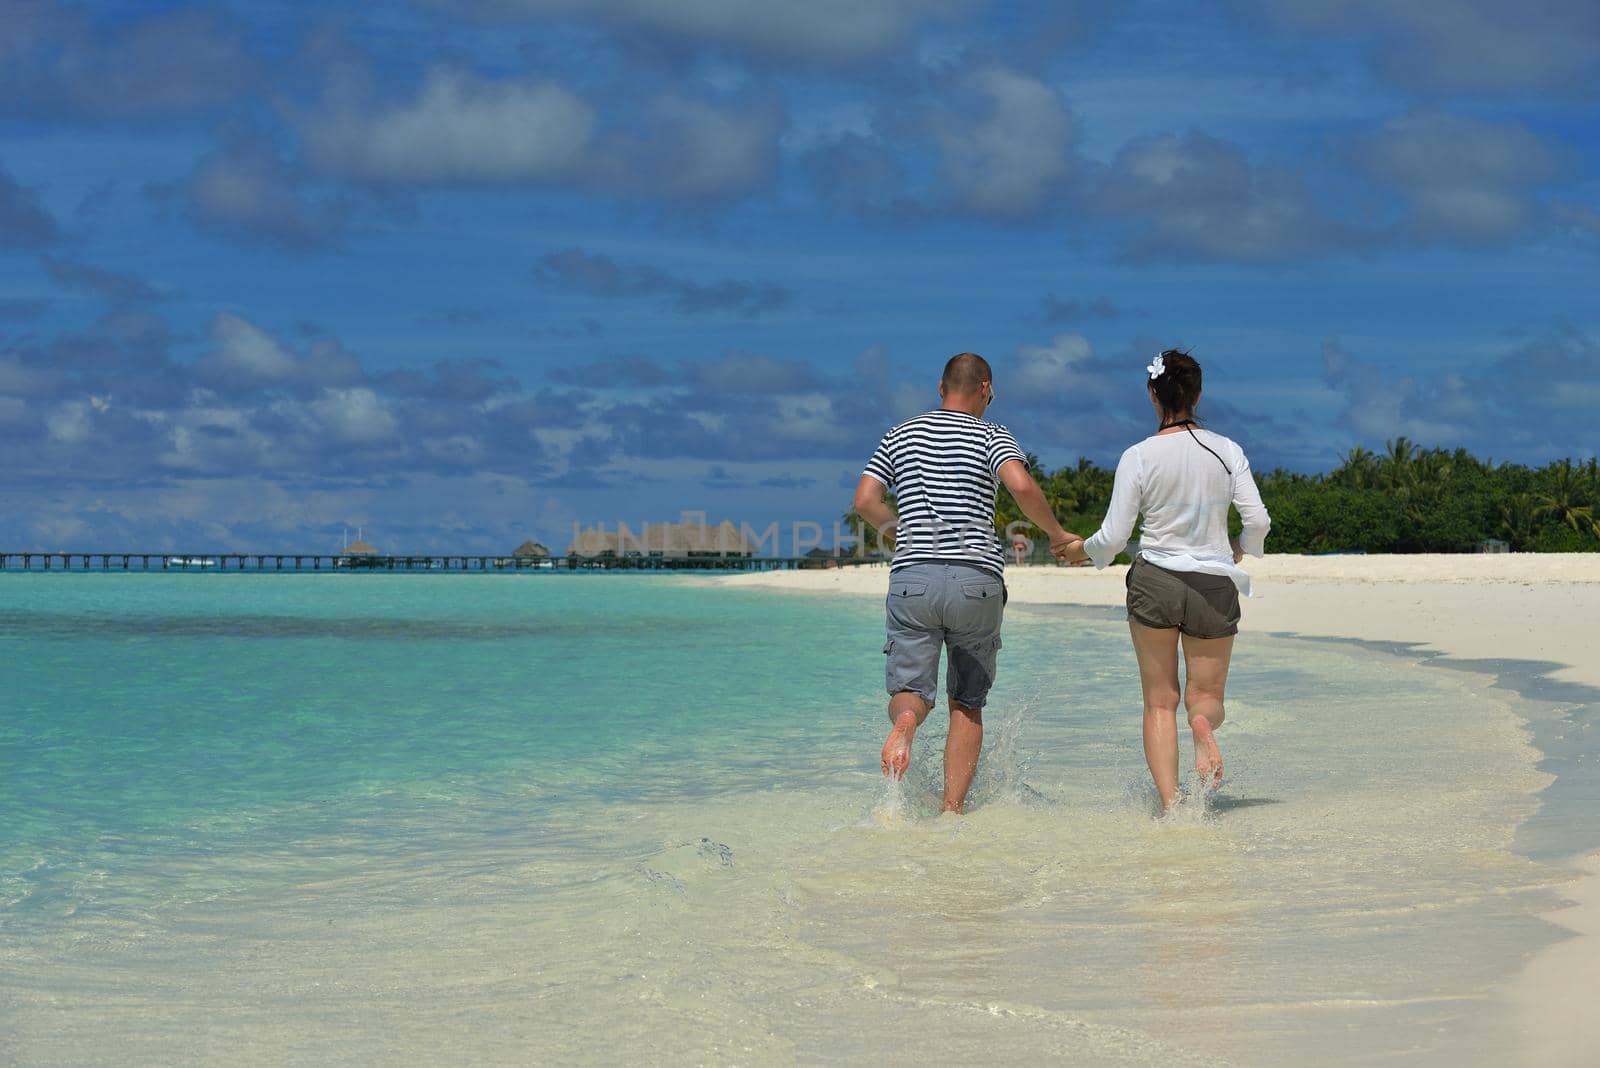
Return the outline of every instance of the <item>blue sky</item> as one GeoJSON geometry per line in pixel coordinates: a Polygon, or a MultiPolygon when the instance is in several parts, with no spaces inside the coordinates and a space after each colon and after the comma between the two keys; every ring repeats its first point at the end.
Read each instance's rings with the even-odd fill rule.
{"type": "Polygon", "coordinates": [[[0,2],[0,544],[9,549],[333,550],[348,526],[388,551],[505,551],[529,536],[563,549],[575,523],[666,521],[687,508],[756,525],[836,518],[881,431],[932,404],[942,361],[963,349],[984,353],[997,369],[995,418],[1050,467],[1086,456],[1106,466],[1149,425],[1140,372],[1159,347],[1190,346],[1208,371],[1203,416],[1246,446],[1257,469],[1328,470],[1346,450],[1398,437],[1529,463],[1595,455],[1600,404],[1600,8],[1591,0],[1257,0],[989,3],[972,0],[416,0],[386,4],[0,2]]]}

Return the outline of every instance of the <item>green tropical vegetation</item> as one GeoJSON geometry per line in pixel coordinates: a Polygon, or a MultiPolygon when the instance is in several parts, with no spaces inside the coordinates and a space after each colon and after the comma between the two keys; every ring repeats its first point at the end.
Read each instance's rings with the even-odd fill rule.
{"type": "MultiPolygon", "coordinates": [[[[1277,469],[1255,475],[1273,522],[1267,548],[1273,553],[1321,553],[1363,551],[1375,553],[1471,552],[1497,541],[1516,552],[1600,552],[1600,463],[1562,459],[1540,467],[1478,459],[1464,450],[1425,449],[1399,437],[1380,453],[1358,447],[1341,456],[1340,466],[1326,473],[1308,475],[1277,469]]],[[[1099,528],[1108,507],[1115,474],[1084,459],[1052,471],[1043,468],[1035,455],[1027,456],[1029,467],[1064,526],[1086,536],[1099,528]]],[[[1038,544],[1041,533],[1028,524],[1008,494],[1002,493],[997,504],[997,527],[1002,531],[1013,522],[1038,544]]],[[[860,520],[853,511],[844,517],[853,526],[860,520]]]]}
{"type": "MultiPolygon", "coordinates": [[[[1255,475],[1273,522],[1267,548],[1274,553],[1372,552],[1376,553],[1473,552],[1491,542],[1503,542],[1513,551],[1565,552],[1600,551],[1600,466],[1594,458],[1580,463],[1566,458],[1540,467],[1481,460],[1464,450],[1424,449],[1401,437],[1380,453],[1357,447],[1341,457],[1340,466],[1326,473],[1308,475],[1277,469],[1255,475]]],[[[1083,460],[1049,472],[1030,454],[1028,465],[1066,528],[1087,535],[1099,527],[1109,505],[1114,473],[1083,460]]],[[[1018,522],[1035,541],[1040,533],[1029,526],[1007,493],[997,504],[997,526],[1018,522]]]]}

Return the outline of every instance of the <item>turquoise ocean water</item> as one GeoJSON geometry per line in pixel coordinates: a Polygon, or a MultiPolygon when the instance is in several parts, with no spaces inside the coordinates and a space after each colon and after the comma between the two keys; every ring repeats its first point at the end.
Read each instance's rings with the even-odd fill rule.
{"type": "Polygon", "coordinates": [[[1218,797],[1157,822],[1139,745],[1139,692],[1123,623],[1094,615],[1012,606],[970,815],[938,818],[940,713],[921,734],[906,785],[887,788],[876,769],[883,732],[881,605],[871,600],[711,587],[696,579],[630,576],[308,576],[0,575],[0,1061],[30,1064],[396,1061],[475,1063],[878,1062],[1055,1058],[1089,1064],[1443,1063],[1511,1040],[1493,1023],[1493,987],[1555,932],[1541,920],[1567,875],[1512,848],[1547,784],[1520,699],[1477,678],[1350,646],[1244,634],[1236,653],[1222,743],[1229,777],[1218,797]]]}

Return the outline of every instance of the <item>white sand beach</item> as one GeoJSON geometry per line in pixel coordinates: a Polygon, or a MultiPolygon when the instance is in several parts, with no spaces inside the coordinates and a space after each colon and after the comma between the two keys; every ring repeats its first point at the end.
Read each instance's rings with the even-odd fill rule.
{"type": "MultiPolygon", "coordinates": [[[[1462,659],[1511,659],[1560,663],[1550,679],[1600,688],[1600,658],[1594,654],[1600,616],[1600,554],[1495,554],[1491,555],[1341,556],[1271,556],[1246,562],[1258,594],[1244,604],[1244,629],[1370,641],[1412,643],[1421,651],[1462,659]]],[[[1589,1004],[1600,983],[1600,855],[1575,859],[1574,868],[1584,874],[1566,892],[1573,904],[1548,918],[1576,933],[1530,959],[1519,975],[1508,975],[1500,996],[1515,1018],[1523,1063],[1542,1065],[1600,1064],[1600,1023],[1589,1004]]],[[[1124,570],[1043,566],[1009,568],[1007,580],[1013,604],[1115,606],[1122,604],[1124,570]]],[[[883,565],[835,569],[743,574],[714,580],[720,584],[881,597],[887,577],[883,565]]]]}

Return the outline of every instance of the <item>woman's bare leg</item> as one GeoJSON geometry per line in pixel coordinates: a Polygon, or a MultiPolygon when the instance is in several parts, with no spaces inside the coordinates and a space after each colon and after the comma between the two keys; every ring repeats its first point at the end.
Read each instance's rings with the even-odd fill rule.
{"type": "Polygon", "coordinates": [[[1185,671],[1184,701],[1194,739],[1197,772],[1205,788],[1213,788],[1221,781],[1223,769],[1222,758],[1213,733],[1224,721],[1224,695],[1234,637],[1201,639],[1183,635],[1182,640],[1185,671]]]}
{"type": "Polygon", "coordinates": [[[1129,619],[1129,627],[1139,666],[1144,704],[1143,737],[1146,759],[1164,810],[1176,802],[1178,783],[1178,748],[1176,728],[1176,711],[1180,696],[1178,669],[1178,631],[1174,628],[1150,628],[1129,619]]]}

